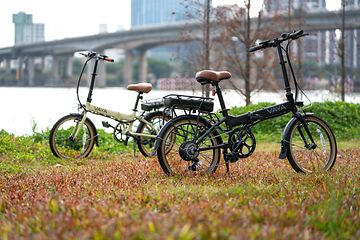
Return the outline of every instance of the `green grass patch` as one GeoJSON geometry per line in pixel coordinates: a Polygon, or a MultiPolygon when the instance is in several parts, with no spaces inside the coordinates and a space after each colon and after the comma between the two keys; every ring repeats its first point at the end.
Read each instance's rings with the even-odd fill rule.
{"type": "MultiPolygon", "coordinates": [[[[339,151],[336,163],[331,172],[319,173],[308,175],[296,173],[286,160],[277,159],[280,146],[281,132],[288,119],[284,119],[281,123],[264,126],[259,124],[256,135],[259,139],[257,149],[253,155],[230,165],[230,174],[226,174],[223,159],[215,175],[190,175],[168,177],[162,172],[156,158],[145,158],[138,152],[136,156],[132,155],[133,148],[131,141],[127,147],[114,140],[112,134],[99,130],[99,147],[95,147],[89,158],[78,160],[63,160],[52,156],[48,142],[49,132],[47,131],[26,136],[16,136],[0,130],[0,239],[59,239],[241,239],[360,239],[360,206],[359,201],[360,157],[359,140],[357,136],[358,126],[342,124],[341,130],[349,135],[341,133],[338,138],[339,151]],[[274,133],[274,128],[279,128],[279,135],[274,133]]],[[[268,106],[264,104],[241,108],[241,112],[268,106]]],[[[358,121],[354,110],[345,114],[352,114],[353,122],[358,121]]],[[[341,128],[340,122],[333,121],[333,129],[341,128]]],[[[324,115],[326,122],[330,115],[324,115]]]]}
{"type": "MultiPolygon", "coordinates": [[[[64,165],[72,165],[76,166],[84,164],[84,160],[64,160],[54,157],[50,150],[48,141],[49,137],[49,131],[35,132],[30,135],[16,136],[1,129],[0,134],[0,173],[11,173],[26,172],[38,169],[47,166],[52,166],[57,164],[64,165]]],[[[304,109],[308,112],[312,112],[325,120],[333,128],[338,143],[339,149],[346,149],[357,148],[360,144],[360,105],[341,102],[326,102],[322,103],[316,103],[304,109]]],[[[257,147],[256,151],[279,151],[282,132],[291,115],[287,115],[264,121],[253,127],[253,131],[257,141],[257,147]]],[[[133,141],[131,139],[127,146],[115,140],[112,134],[99,129],[99,145],[94,148],[90,156],[90,158],[108,160],[124,153],[133,153],[134,149],[133,141]]],[[[260,103],[253,105],[231,109],[230,114],[237,115],[270,106],[270,103],[260,103]]],[[[138,156],[142,154],[137,151],[138,156]]]]}

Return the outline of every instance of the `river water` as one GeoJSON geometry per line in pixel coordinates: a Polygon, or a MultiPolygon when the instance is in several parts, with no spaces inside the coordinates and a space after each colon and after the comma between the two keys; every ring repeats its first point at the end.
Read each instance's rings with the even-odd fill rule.
{"type": "MultiPolygon", "coordinates": [[[[1,109],[0,128],[17,135],[31,134],[34,130],[39,132],[50,128],[59,118],[70,113],[76,113],[78,105],[75,88],[31,88],[9,87],[0,87],[0,103],[1,109]]],[[[129,114],[134,105],[137,93],[123,88],[102,88],[94,90],[92,103],[97,106],[129,114]]],[[[252,102],[256,103],[265,101],[279,103],[284,100],[284,93],[280,91],[278,92],[260,92],[252,96],[252,102]]],[[[338,95],[323,91],[310,91],[305,93],[313,102],[330,100],[333,101],[339,100],[338,95]]],[[[224,97],[227,107],[238,106],[243,106],[245,103],[243,98],[237,92],[230,90],[224,91],[224,97]]],[[[144,100],[159,98],[169,94],[201,95],[201,92],[183,91],[164,91],[154,90],[149,93],[144,95],[144,100]]],[[[346,101],[351,102],[360,103],[360,94],[350,94],[346,96],[346,101]]],[[[94,121],[97,128],[102,127],[101,121],[106,118],[89,114],[89,118],[94,121]]],[[[85,102],[87,95],[87,88],[80,88],[80,99],[85,102]]],[[[219,110],[219,103],[215,96],[215,108],[219,110]]],[[[309,102],[304,100],[305,104],[309,102]]]]}

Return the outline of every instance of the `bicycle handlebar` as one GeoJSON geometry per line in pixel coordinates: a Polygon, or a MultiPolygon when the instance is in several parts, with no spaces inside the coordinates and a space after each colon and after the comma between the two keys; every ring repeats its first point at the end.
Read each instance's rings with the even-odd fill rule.
{"type": "Polygon", "coordinates": [[[79,52],[80,54],[89,59],[96,58],[96,59],[105,61],[110,62],[114,62],[114,59],[111,58],[105,55],[102,55],[97,53],[93,51],[89,51],[85,53],[83,52],[79,52]]]}
{"type": "Polygon", "coordinates": [[[295,40],[301,37],[303,37],[309,35],[308,33],[304,33],[304,31],[302,30],[297,30],[299,31],[295,31],[292,33],[283,33],[280,38],[276,38],[272,40],[267,40],[259,43],[259,45],[249,48],[249,52],[253,52],[258,50],[263,49],[270,47],[275,47],[282,43],[283,42],[289,40],[295,40]]]}

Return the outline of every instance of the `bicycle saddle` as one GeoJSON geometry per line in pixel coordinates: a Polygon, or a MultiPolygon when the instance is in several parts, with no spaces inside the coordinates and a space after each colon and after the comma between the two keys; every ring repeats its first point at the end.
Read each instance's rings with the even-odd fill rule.
{"type": "Polygon", "coordinates": [[[221,71],[207,70],[203,70],[196,73],[196,79],[199,83],[203,85],[209,83],[214,82],[218,82],[222,80],[231,78],[231,73],[227,71],[221,71]]]}
{"type": "Polygon", "coordinates": [[[151,91],[152,89],[152,84],[148,83],[138,83],[136,84],[129,84],[127,87],[128,90],[132,90],[144,93],[147,93],[151,91]]]}

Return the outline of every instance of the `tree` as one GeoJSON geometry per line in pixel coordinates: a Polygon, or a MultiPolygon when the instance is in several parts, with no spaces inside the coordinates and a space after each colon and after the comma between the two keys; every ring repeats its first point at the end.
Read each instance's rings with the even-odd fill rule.
{"type": "Polygon", "coordinates": [[[244,82],[243,87],[241,84],[233,82],[233,86],[245,97],[246,106],[251,103],[251,93],[264,87],[265,84],[270,82],[271,72],[270,68],[273,68],[273,55],[269,52],[264,52],[264,58],[256,58],[256,54],[251,53],[247,50],[254,45],[257,39],[267,39],[274,35],[274,31],[267,27],[266,31],[261,30],[262,24],[262,12],[260,11],[255,21],[255,27],[252,26],[250,15],[251,5],[251,1],[249,0],[245,3],[245,7],[233,6],[222,7],[217,10],[217,16],[218,24],[224,31],[220,34],[219,41],[223,47],[223,51],[226,56],[226,60],[231,71],[242,78],[244,82]]]}
{"type": "MultiPolygon", "coordinates": [[[[184,31],[181,36],[185,41],[188,40],[186,45],[187,47],[187,55],[185,59],[183,59],[183,68],[186,69],[185,76],[188,77],[193,77],[197,71],[204,69],[216,69],[221,66],[219,58],[214,59],[211,55],[215,47],[213,33],[213,26],[212,22],[213,14],[213,9],[211,6],[211,0],[182,0],[186,8],[188,3],[193,6],[187,13],[187,17],[191,22],[188,24],[193,24],[200,23],[202,27],[201,29],[201,33],[194,31],[194,32],[190,30],[185,27],[184,31]],[[198,39],[195,42],[194,39],[198,39]]],[[[204,89],[203,93],[209,94],[208,89],[204,89]]]]}

